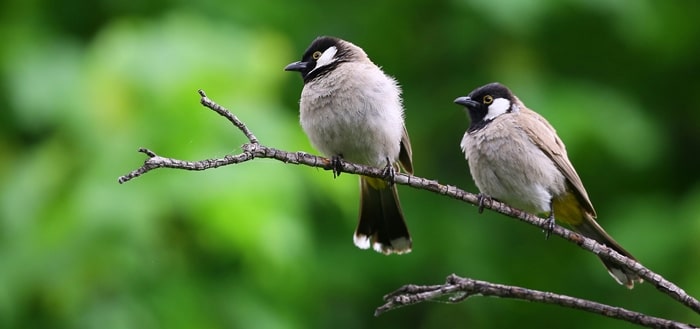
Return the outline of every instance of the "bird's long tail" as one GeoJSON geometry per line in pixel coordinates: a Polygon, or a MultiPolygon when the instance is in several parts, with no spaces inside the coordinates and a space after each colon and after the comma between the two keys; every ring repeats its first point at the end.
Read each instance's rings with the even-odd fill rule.
{"type": "MultiPolygon", "coordinates": [[[[630,253],[623,248],[595,221],[590,214],[584,213],[584,220],[576,225],[572,225],[573,229],[581,234],[607,246],[613,249],[617,252],[631,259],[636,260],[630,253]]],[[[634,284],[643,282],[643,279],[639,275],[627,268],[618,265],[601,258],[604,265],[612,277],[619,283],[630,289],[634,288],[634,284]]]]}
{"type": "Polygon", "coordinates": [[[399,254],[411,252],[412,243],[400,205],[396,185],[390,185],[385,181],[381,179],[362,176],[359,181],[361,190],[359,223],[354,235],[354,242],[357,247],[364,249],[371,247],[376,251],[386,254],[395,253],[399,254]]]}

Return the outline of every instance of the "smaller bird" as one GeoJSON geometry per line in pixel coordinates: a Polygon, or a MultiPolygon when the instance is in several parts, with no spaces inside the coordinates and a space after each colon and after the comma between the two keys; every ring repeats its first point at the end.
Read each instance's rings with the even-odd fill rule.
{"type": "Polygon", "coordinates": [[[391,181],[400,164],[407,173],[413,173],[411,144],[404,124],[401,91],[396,80],[386,74],[368,58],[363,49],[347,41],[333,37],[323,36],[315,39],[303,54],[302,60],[285,66],[285,71],[299,71],[304,81],[300,103],[300,120],[301,126],[315,148],[331,159],[335,175],[340,173],[336,168],[343,160],[384,169],[390,181],[364,176],[360,176],[360,207],[359,222],[354,235],[354,244],[361,249],[371,248],[384,254],[403,254],[411,251],[412,243],[399,202],[397,188],[391,181]]]}
{"type": "MultiPolygon", "coordinates": [[[[528,108],[503,84],[491,83],[473,90],[468,96],[456,98],[454,102],[467,108],[471,123],[461,142],[461,146],[469,165],[471,175],[483,198],[490,197],[531,213],[547,216],[553,229],[554,219],[569,225],[574,230],[611,248],[628,258],[635,259],[632,255],[620,246],[596,221],[596,213],[581,180],[568,158],[564,144],[546,119],[528,108]]],[[[601,259],[611,275],[617,282],[631,289],[635,284],[643,281],[638,275],[629,269],[601,259]]]]}

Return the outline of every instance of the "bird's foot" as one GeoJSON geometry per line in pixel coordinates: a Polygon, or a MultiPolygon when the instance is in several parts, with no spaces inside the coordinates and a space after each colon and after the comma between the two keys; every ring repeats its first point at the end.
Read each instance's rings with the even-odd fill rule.
{"type": "Polygon", "coordinates": [[[554,229],[555,225],[555,220],[553,211],[552,211],[546,220],[546,228],[543,230],[545,234],[545,239],[548,239],[554,229]]]}
{"type": "Polygon", "coordinates": [[[342,155],[333,155],[330,160],[331,168],[333,175],[334,178],[339,177],[342,172],[343,162],[343,160],[342,155]]]}
{"type": "Polygon", "coordinates": [[[492,198],[485,194],[481,193],[480,192],[477,196],[478,204],[478,212],[479,214],[483,213],[483,212],[485,206],[485,202],[488,201],[490,203],[492,199],[492,198]]]}
{"type": "Polygon", "coordinates": [[[389,186],[393,185],[395,183],[395,179],[396,171],[391,161],[390,162],[389,158],[386,159],[387,163],[383,170],[383,175],[384,179],[388,182],[389,186]]]}

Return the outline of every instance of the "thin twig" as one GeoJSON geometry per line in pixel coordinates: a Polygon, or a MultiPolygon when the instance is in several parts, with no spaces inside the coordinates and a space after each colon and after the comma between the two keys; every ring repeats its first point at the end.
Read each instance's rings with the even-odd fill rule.
{"type": "Polygon", "coordinates": [[[229,111],[223,107],[214,102],[206,96],[205,92],[201,88],[198,92],[201,97],[200,102],[203,105],[208,108],[225,117],[241,131],[252,144],[259,144],[258,140],[245,124],[229,111]]]}
{"type": "MultiPolygon", "coordinates": [[[[267,158],[274,159],[287,163],[303,165],[320,168],[328,170],[332,169],[331,160],[302,152],[290,152],[261,145],[247,126],[228,110],[209,99],[204,92],[200,90],[201,104],[226,118],[248,138],[249,142],[242,146],[242,153],[235,155],[228,155],[222,158],[208,159],[194,162],[162,157],[147,149],[141,148],[139,152],[145,153],[148,157],[142,166],[125,175],[119,177],[118,182],[124,183],[155,169],[164,167],[169,168],[189,170],[204,170],[248,161],[258,158],[267,158]]],[[[604,259],[619,265],[628,267],[649,283],[653,285],[660,291],[683,304],[697,313],[700,313],[700,302],[679,287],[635,261],[626,257],[595,241],[560,226],[555,226],[551,233],[559,236],[604,259]]],[[[394,178],[395,183],[440,194],[475,205],[479,205],[479,199],[477,195],[465,191],[454,186],[441,184],[437,181],[402,173],[397,173],[394,178]]],[[[494,200],[483,203],[483,207],[544,229],[548,229],[548,225],[546,220],[494,200]]],[[[380,178],[385,178],[384,170],[343,161],[338,169],[342,172],[380,178]]]]}
{"type": "MultiPolygon", "coordinates": [[[[152,170],[159,168],[169,168],[196,171],[200,171],[243,162],[253,159],[251,153],[246,152],[236,155],[228,155],[223,158],[207,159],[194,162],[158,156],[155,152],[145,148],[139,148],[138,152],[145,153],[148,157],[142,166],[125,175],[119,177],[118,182],[122,184],[142,175],[152,170]]],[[[248,145],[256,145],[254,144],[245,144],[248,145]]]]}
{"type": "Polygon", "coordinates": [[[415,285],[406,285],[384,297],[385,304],[376,309],[375,316],[391,310],[405,306],[440,298],[449,297],[448,302],[453,303],[460,302],[472,296],[488,296],[526,300],[540,303],[553,304],[585,311],[651,328],[697,328],[696,326],[647,315],[622,308],[559,294],[513,286],[498,284],[467,278],[463,278],[452,274],[447,279],[444,285],[419,286],[415,285]]]}

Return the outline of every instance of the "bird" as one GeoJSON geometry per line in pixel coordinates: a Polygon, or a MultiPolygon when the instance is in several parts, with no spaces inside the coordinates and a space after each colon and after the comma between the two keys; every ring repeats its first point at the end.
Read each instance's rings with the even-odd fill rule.
{"type": "MultiPolygon", "coordinates": [[[[596,221],[597,215],[581,180],[568,157],[565,146],[550,123],[542,116],[527,107],[505,85],[495,82],[474,89],[467,96],[455,98],[454,103],[465,106],[470,118],[470,126],[464,135],[460,145],[468,162],[471,175],[480,193],[480,203],[486,198],[492,198],[531,213],[547,216],[549,229],[548,234],[553,229],[555,219],[568,225],[575,231],[602,244],[631,259],[636,259],[611,237],[596,221]]],[[[610,275],[620,284],[632,289],[635,283],[643,282],[639,275],[631,270],[601,258],[610,275]]]]}
{"type": "Polygon", "coordinates": [[[401,207],[396,186],[393,181],[396,171],[402,169],[412,175],[413,170],[411,145],[404,121],[404,111],[400,86],[396,80],[371,61],[363,49],[348,41],[330,36],[321,36],[314,39],[303,54],[301,61],[291,63],[285,67],[285,71],[296,71],[300,73],[304,83],[300,100],[300,124],[313,147],[331,160],[334,176],[339,175],[343,161],[365,165],[383,169],[387,179],[360,176],[360,207],[358,224],[353,237],[354,244],[363,250],[372,247],[375,251],[385,254],[404,254],[412,251],[412,242],[401,207]]]}

